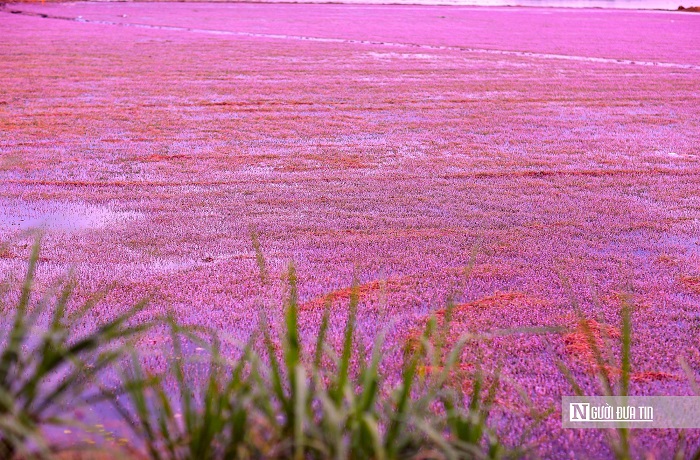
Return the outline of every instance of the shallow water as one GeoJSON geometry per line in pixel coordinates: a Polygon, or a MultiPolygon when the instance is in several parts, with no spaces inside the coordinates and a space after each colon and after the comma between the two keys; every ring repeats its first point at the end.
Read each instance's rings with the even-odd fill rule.
{"type": "Polygon", "coordinates": [[[137,217],[137,213],[117,212],[105,207],[86,205],[78,203],[72,203],[51,201],[28,202],[12,200],[0,200],[0,235],[4,235],[18,231],[37,229],[59,231],[75,231],[99,228],[130,218],[137,217]]]}

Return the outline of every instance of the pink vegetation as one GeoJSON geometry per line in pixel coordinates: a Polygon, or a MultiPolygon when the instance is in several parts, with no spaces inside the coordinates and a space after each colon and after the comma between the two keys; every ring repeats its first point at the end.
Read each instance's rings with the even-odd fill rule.
{"type": "MultiPolygon", "coordinates": [[[[307,337],[314,337],[326,298],[333,304],[336,338],[343,325],[353,270],[362,283],[359,321],[368,346],[376,330],[393,323],[392,344],[407,338],[452,295],[458,303],[452,334],[508,328],[565,326],[565,332],[492,337],[471,349],[465,367],[479,355],[488,370],[501,363],[510,379],[498,400],[517,415],[523,408],[516,386],[543,408],[572,391],[555,368],[555,356],[570,362],[585,375],[590,363],[562,274],[597,329],[615,337],[622,289],[631,282],[635,290],[634,392],[640,394],[687,394],[690,390],[675,358],[682,355],[698,370],[700,275],[700,128],[698,83],[700,79],[699,16],[668,13],[544,9],[314,5],[76,3],[61,5],[8,5],[0,15],[0,223],[0,272],[20,274],[27,256],[26,222],[43,223],[48,230],[40,270],[44,284],[74,266],[84,293],[116,284],[102,306],[105,316],[150,295],[150,315],[172,309],[183,322],[212,326],[242,338],[256,325],[261,302],[274,318],[281,293],[261,290],[248,229],[258,229],[272,275],[279,278],[290,258],[297,262],[303,306],[301,320],[307,337]],[[7,12],[13,9],[67,18],[80,18],[80,22],[7,12]],[[471,277],[463,276],[475,244],[479,249],[471,277]]],[[[542,456],[606,455],[601,433],[561,431],[558,410],[535,433],[542,456]]],[[[661,458],[675,442],[675,434],[659,432],[641,439],[661,458]]],[[[515,441],[526,417],[515,415],[499,421],[515,441]]]]}

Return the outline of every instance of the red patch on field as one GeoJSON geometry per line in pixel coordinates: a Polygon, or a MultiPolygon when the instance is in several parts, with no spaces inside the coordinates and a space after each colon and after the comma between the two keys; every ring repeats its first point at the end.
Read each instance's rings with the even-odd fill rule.
{"type": "Polygon", "coordinates": [[[687,288],[695,293],[700,294],[700,275],[690,276],[692,275],[682,275],[680,278],[681,283],[687,288]]]}
{"type": "MultiPolygon", "coordinates": [[[[495,329],[519,326],[519,324],[506,324],[514,321],[510,316],[523,317],[539,308],[548,306],[550,302],[533,297],[521,292],[498,292],[492,295],[470,302],[459,304],[452,307],[452,312],[448,330],[442,338],[444,347],[450,348],[465,334],[471,332],[479,334],[487,334],[495,329]]],[[[442,308],[423,318],[419,325],[410,331],[407,336],[407,345],[409,349],[417,349],[426,322],[434,315],[437,320],[438,327],[443,328],[448,309],[442,308]]]]}
{"type": "MultiPolygon", "coordinates": [[[[525,294],[520,292],[498,292],[490,296],[468,303],[457,305],[454,310],[455,313],[468,309],[474,308],[479,309],[485,309],[496,308],[506,306],[522,307],[532,299],[525,294]]],[[[438,315],[444,316],[446,310],[442,309],[437,312],[438,315]]]]}
{"type": "Polygon", "coordinates": [[[630,377],[632,381],[644,383],[654,381],[680,380],[680,377],[676,375],[664,372],[648,371],[650,372],[643,372],[633,373],[630,377]]]}
{"type": "Polygon", "coordinates": [[[649,307],[648,301],[641,295],[623,291],[611,291],[609,294],[602,295],[600,299],[605,306],[610,306],[619,309],[627,305],[636,310],[647,308],[649,307]]]}
{"type": "MultiPolygon", "coordinates": [[[[300,310],[304,310],[323,309],[327,303],[343,302],[341,301],[349,302],[353,291],[353,287],[346,287],[315,298],[300,305],[300,310]]],[[[383,289],[388,289],[389,285],[393,287],[399,284],[400,279],[396,278],[391,278],[387,280],[376,280],[361,284],[357,288],[359,299],[362,300],[373,294],[378,293],[383,289]]]]}
{"type": "MultiPolygon", "coordinates": [[[[542,300],[534,298],[519,292],[499,292],[475,301],[454,306],[454,313],[505,306],[518,308],[546,303],[542,300]]],[[[383,290],[388,293],[404,292],[414,287],[424,277],[407,275],[390,277],[385,280],[375,280],[360,284],[357,288],[360,301],[365,301],[377,296],[383,290]]],[[[323,309],[326,303],[349,302],[353,288],[348,286],[317,297],[299,305],[301,310],[323,309]]],[[[479,266],[477,275],[492,275],[497,266],[487,265],[479,266]],[[482,271],[485,266],[486,270],[482,271]]],[[[461,273],[465,271],[465,267],[447,268],[445,272],[449,274],[461,273]]],[[[396,234],[403,236],[414,235],[414,231],[408,230],[404,232],[399,230],[396,234]]],[[[446,309],[440,309],[434,313],[439,317],[444,316],[446,309]]],[[[425,232],[416,229],[417,234],[425,236],[425,232]]]]}
{"type": "MultiPolygon", "coordinates": [[[[448,382],[452,383],[457,382],[463,387],[467,386],[472,379],[469,378],[474,371],[475,367],[472,363],[458,363],[449,373],[448,382]]],[[[422,377],[426,377],[436,375],[437,376],[444,371],[444,366],[423,365],[418,367],[417,370],[418,374],[422,377]]]]}
{"type": "Polygon", "coordinates": [[[163,161],[167,161],[180,159],[182,160],[190,158],[190,156],[182,154],[169,155],[157,154],[153,154],[146,157],[144,161],[150,161],[154,162],[163,161]]]}
{"type": "Polygon", "coordinates": [[[671,266],[675,266],[679,263],[679,259],[676,257],[666,254],[661,254],[656,258],[656,262],[663,265],[671,266]]]}
{"type": "MultiPolygon", "coordinates": [[[[563,338],[567,353],[593,373],[598,368],[597,353],[604,359],[606,358],[606,351],[609,347],[605,340],[612,341],[620,338],[621,334],[618,328],[592,320],[581,320],[575,330],[564,335],[563,338]]],[[[615,374],[620,371],[604,364],[605,371],[611,374],[615,374]]]]}
{"type": "MultiPolygon", "coordinates": [[[[428,273],[413,275],[392,276],[385,279],[375,280],[357,285],[359,301],[366,301],[378,299],[381,293],[390,294],[412,292],[419,288],[423,281],[430,278],[428,273]]],[[[300,310],[304,310],[323,309],[327,302],[333,304],[340,302],[349,302],[353,289],[351,285],[314,298],[306,302],[300,304],[300,310]]],[[[452,274],[456,273],[455,271],[463,272],[465,268],[448,268],[443,271],[447,274],[452,274]]],[[[413,234],[408,230],[406,234],[399,230],[398,234],[402,235],[413,234]]],[[[499,294],[495,295],[507,297],[511,294],[499,294]]]]}
{"type": "Polygon", "coordinates": [[[654,167],[645,169],[637,168],[583,169],[553,169],[510,171],[494,171],[470,172],[447,174],[440,177],[445,178],[492,178],[496,179],[503,178],[531,178],[560,177],[564,176],[573,177],[591,177],[596,178],[626,176],[661,175],[694,175],[699,172],[696,170],[678,170],[667,168],[654,167]]]}
{"type": "MultiPolygon", "coordinates": [[[[587,372],[594,374],[602,369],[610,379],[618,379],[622,373],[621,367],[609,363],[610,349],[619,346],[618,340],[622,337],[619,329],[613,326],[600,323],[594,320],[582,320],[574,331],[563,336],[567,353],[586,368],[587,372]],[[603,360],[602,366],[599,365],[594,349],[596,349],[603,360]]],[[[655,381],[679,380],[678,376],[670,373],[654,371],[632,372],[629,379],[634,382],[645,383],[655,381]]]]}
{"type": "Polygon", "coordinates": [[[17,257],[17,256],[9,247],[5,246],[0,246],[0,259],[13,259],[17,257]]]}

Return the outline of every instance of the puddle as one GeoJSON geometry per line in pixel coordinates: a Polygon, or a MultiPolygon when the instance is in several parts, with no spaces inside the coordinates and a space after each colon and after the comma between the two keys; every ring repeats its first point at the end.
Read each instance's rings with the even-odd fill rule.
{"type": "Polygon", "coordinates": [[[660,240],[659,243],[665,247],[670,247],[674,249],[679,250],[687,254],[693,254],[700,253],[700,238],[696,237],[679,234],[672,235],[670,234],[664,234],[660,240]]]}
{"type": "Polygon", "coordinates": [[[18,200],[0,200],[0,235],[33,229],[42,229],[48,231],[57,231],[68,232],[102,228],[128,220],[141,217],[141,214],[134,212],[119,212],[104,206],[97,206],[78,203],[50,201],[29,202],[18,200]]]}

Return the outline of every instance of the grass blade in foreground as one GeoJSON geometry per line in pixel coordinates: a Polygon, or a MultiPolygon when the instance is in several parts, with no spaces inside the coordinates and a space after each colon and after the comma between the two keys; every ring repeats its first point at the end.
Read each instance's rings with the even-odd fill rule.
{"type": "MultiPolygon", "coordinates": [[[[3,348],[0,354],[0,458],[13,458],[17,456],[47,456],[51,449],[50,444],[42,435],[42,429],[49,425],[69,424],[68,414],[86,400],[93,402],[100,399],[98,388],[98,378],[106,368],[113,366],[123,355],[129,342],[149,326],[145,323],[134,327],[130,320],[144,307],[143,303],[107,322],[98,325],[77,337],[74,330],[82,315],[66,315],[73,288],[72,283],[65,283],[60,293],[34,302],[34,282],[39,259],[40,243],[38,238],[33,247],[28,268],[12,321],[7,316],[0,320],[9,327],[3,326],[0,339],[3,348]]],[[[88,301],[80,311],[85,313],[93,307],[93,301],[88,301]]],[[[9,312],[9,308],[3,308],[2,312],[9,312]]]]}

